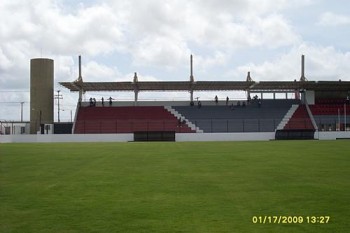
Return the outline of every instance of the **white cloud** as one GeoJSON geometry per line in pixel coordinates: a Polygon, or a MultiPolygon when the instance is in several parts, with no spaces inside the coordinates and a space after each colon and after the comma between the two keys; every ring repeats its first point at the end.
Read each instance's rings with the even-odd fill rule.
{"type": "Polygon", "coordinates": [[[343,15],[330,12],[326,12],[321,15],[319,20],[319,24],[323,26],[346,26],[350,25],[350,16],[346,15],[343,15]]]}
{"type": "Polygon", "coordinates": [[[291,25],[282,15],[274,13],[267,15],[269,6],[279,6],[274,8],[269,12],[275,12],[279,9],[287,7],[289,1],[263,1],[267,8],[261,11],[261,7],[252,1],[229,1],[218,4],[216,1],[164,1],[160,5],[158,0],[146,1],[148,2],[132,1],[122,7],[113,5],[112,6],[115,11],[123,10],[130,13],[124,14],[124,18],[128,23],[128,28],[124,31],[129,43],[129,47],[136,64],[163,66],[167,68],[173,67],[178,67],[184,57],[188,57],[193,44],[205,50],[213,49],[222,53],[240,48],[254,47],[259,46],[277,48],[283,46],[293,45],[299,42],[300,36],[296,33],[291,25]]]}
{"type": "Polygon", "coordinates": [[[70,56],[56,56],[52,58],[54,61],[55,78],[56,82],[65,81],[71,81],[77,78],[78,76],[78,67],[76,67],[74,63],[74,59],[70,56]]]}
{"type": "Polygon", "coordinates": [[[217,15],[222,13],[235,15],[239,17],[250,15],[254,15],[259,16],[277,12],[290,8],[297,8],[305,6],[311,4],[314,0],[258,0],[260,1],[252,0],[222,0],[219,2],[216,0],[207,0],[205,1],[198,0],[192,1],[200,10],[205,12],[213,16],[217,15]]]}
{"type": "Polygon", "coordinates": [[[173,38],[160,37],[150,36],[141,40],[133,49],[133,54],[135,61],[135,65],[144,66],[152,66],[156,65],[158,66],[162,66],[166,68],[170,68],[178,67],[186,61],[190,52],[185,42],[171,39],[173,38]]]}
{"type": "Polygon", "coordinates": [[[238,67],[238,68],[230,73],[241,77],[246,74],[247,71],[251,71],[252,78],[256,81],[272,81],[276,80],[293,81],[294,79],[299,80],[301,75],[301,55],[303,54],[306,56],[305,61],[305,75],[307,79],[311,81],[326,80],[336,80],[341,79],[346,80],[350,71],[350,67],[345,64],[350,64],[350,52],[344,52],[338,51],[333,47],[322,47],[306,44],[305,43],[297,47],[296,47],[289,52],[274,60],[265,62],[261,64],[256,64],[252,63],[238,67]]]}
{"type": "Polygon", "coordinates": [[[123,40],[123,34],[119,27],[118,19],[109,6],[103,4],[91,7],[79,9],[75,14],[63,15],[59,9],[52,9],[48,13],[43,15],[41,24],[45,33],[42,37],[42,40],[46,46],[56,52],[64,53],[68,54],[80,52],[90,55],[95,55],[102,54],[114,51],[118,47],[115,45],[123,40]]]}
{"type": "Polygon", "coordinates": [[[94,55],[113,51],[117,48],[116,44],[124,38],[120,28],[118,17],[109,6],[102,4],[86,8],[79,8],[76,12],[70,13],[66,13],[53,1],[38,0],[34,1],[14,1],[10,3],[6,0],[1,10],[4,13],[0,15],[1,24],[0,28],[1,34],[0,39],[12,43],[18,41],[25,41],[38,50],[43,50],[49,53],[69,54],[83,52],[90,55],[94,55]]]}
{"type": "Polygon", "coordinates": [[[28,1],[5,0],[0,10],[5,13],[0,16],[0,39],[5,41],[0,47],[3,52],[2,59],[11,60],[3,47],[8,46],[16,47],[15,43],[23,43],[26,47],[20,47],[17,55],[27,58],[33,57],[33,54],[48,56],[57,54],[62,55],[82,54],[92,56],[119,51],[132,55],[135,64],[140,65],[163,66],[167,69],[177,67],[185,62],[191,50],[191,42],[204,49],[207,45],[222,52],[231,49],[253,46],[271,46],[275,47],[291,45],[298,41],[298,35],[293,31],[291,25],[279,14],[265,15],[272,3],[276,6],[274,11],[286,7],[288,3],[282,0],[275,2],[266,0],[258,6],[252,1],[228,1],[224,4],[211,1],[165,1],[161,4],[156,0],[144,2],[136,1],[113,1],[88,5],[80,4],[77,10],[72,9],[68,10],[58,2],[42,0],[28,1]],[[248,17],[244,12],[255,12],[254,17],[248,17]]]}
{"type": "MultiPolygon", "coordinates": [[[[30,59],[36,57],[48,57],[55,60],[55,85],[68,95],[68,91],[58,86],[57,82],[75,80],[78,76],[77,54],[83,56],[83,76],[85,81],[132,81],[134,70],[139,70],[139,81],[174,80],[188,80],[189,55],[194,53],[195,78],[199,80],[209,80],[214,76],[219,79],[227,78],[232,81],[232,76],[238,80],[244,80],[247,70],[251,71],[254,80],[293,80],[300,78],[300,56],[303,52],[306,56],[306,75],[311,80],[348,78],[349,68],[349,54],[347,45],[340,46],[337,40],[331,43],[333,47],[321,46],[313,28],[307,29],[313,44],[304,43],[297,11],[308,24],[315,19],[303,11],[305,7],[314,4],[312,15],[321,15],[319,25],[328,26],[349,25],[349,16],[332,13],[338,11],[326,4],[313,0],[221,0],[189,0],[149,0],[145,1],[133,0],[90,0],[86,1],[52,0],[1,0],[0,9],[0,89],[29,90],[29,69],[30,59]],[[108,59],[108,64],[103,64],[108,59]]],[[[11,95],[0,93],[0,98],[15,100],[24,97],[15,93],[11,95]]],[[[70,104],[74,105],[74,98],[66,96],[70,104]]],[[[348,32],[344,26],[342,34],[345,39],[348,32]]],[[[124,96],[133,96],[129,93],[124,96]]]]}
{"type": "Polygon", "coordinates": [[[292,27],[289,23],[282,15],[277,14],[273,14],[266,17],[262,18],[251,16],[247,17],[245,23],[248,25],[252,25],[249,34],[245,35],[247,37],[246,40],[251,42],[247,45],[250,47],[253,46],[265,46],[271,48],[276,48],[284,46],[293,45],[297,44],[300,40],[300,36],[295,32],[292,27]]]}
{"type": "Polygon", "coordinates": [[[3,70],[9,69],[13,64],[9,59],[4,53],[4,52],[2,48],[0,48],[0,71],[3,70]]]}
{"type": "Polygon", "coordinates": [[[85,65],[83,65],[82,69],[84,73],[83,75],[84,81],[88,81],[87,82],[91,81],[98,82],[119,81],[118,79],[121,75],[117,68],[115,67],[109,67],[105,65],[101,64],[98,63],[94,61],[90,61],[85,65]]]}
{"type": "Polygon", "coordinates": [[[224,53],[220,51],[214,51],[216,52],[212,55],[208,56],[195,56],[194,59],[194,63],[195,69],[197,69],[201,72],[209,70],[214,67],[216,67],[226,65],[229,59],[229,55],[224,53]]]}

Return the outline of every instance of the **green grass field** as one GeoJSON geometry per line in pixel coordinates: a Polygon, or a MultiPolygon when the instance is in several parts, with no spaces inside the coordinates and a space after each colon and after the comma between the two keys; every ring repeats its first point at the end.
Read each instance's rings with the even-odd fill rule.
{"type": "Polygon", "coordinates": [[[214,232],[350,232],[350,141],[282,141],[260,142],[216,142],[194,143],[96,143],[36,144],[0,144],[0,233],[53,232],[67,233],[80,232],[88,233],[113,232],[196,232],[201,233],[214,232]],[[303,216],[304,223],[279,224],[275,223],[261,224],[252,222],[253,216],[303,216]],[[328,223],[307,223],[307,216],[331,216],[328,223]]]}

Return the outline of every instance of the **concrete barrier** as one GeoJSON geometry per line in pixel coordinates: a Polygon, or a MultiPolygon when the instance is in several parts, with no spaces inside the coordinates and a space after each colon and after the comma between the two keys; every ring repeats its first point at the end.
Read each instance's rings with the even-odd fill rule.
{"type": "Polygon", "coordinates": [[[124,142],[133,141],[133,134],[53,134],[49,135],[0,135],[0,143],[43,143],[64,142],[124,142]]]}
{"type": "MultiPolygon", "coordinates": [[[[0,143],[51,143],[58,142],[56,143],[65,142],[128,142],[134,140],[134,134],[59,134],[53,135],[0,135],[0,143]]],[[[275,139],[275,132],[258,132],[256,133],[177,133],[175,136],[175,140],[179,142],[192,141],[266,141],[275,139]]],[[[350,139],[350,131],[330,131],[325,132],[317,131],[315,134],[315,139],[324,140],[350,139]]]]}

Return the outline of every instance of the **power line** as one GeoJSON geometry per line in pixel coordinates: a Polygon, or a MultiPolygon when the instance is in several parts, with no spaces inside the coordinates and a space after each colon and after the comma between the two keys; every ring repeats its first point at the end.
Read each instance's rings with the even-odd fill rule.
{"type": "Polygon", "coordinates": [[[30,102],[22,101],[14,101],[10,102],[0,102],[0,104],[4,103],[5,104],[10,104],[23,103],[28,103],[30,102]]]}
{"type": "Polygon", "coordinates": [[[0,90],[0,92],[31,92],[28,90],[29,91],[19,90],[0,90]]]}
{"type": "Polygon", "coordinates": [[[16,102],[0,102],[1,105],[1,103],[10,104],[20,104],[21,106],[20,105],[21,109],[20,116],[21,122],[23,122],[23,107],[24,103],[28,103],[29,102],[22,101],[18,101],[16,102]]]}

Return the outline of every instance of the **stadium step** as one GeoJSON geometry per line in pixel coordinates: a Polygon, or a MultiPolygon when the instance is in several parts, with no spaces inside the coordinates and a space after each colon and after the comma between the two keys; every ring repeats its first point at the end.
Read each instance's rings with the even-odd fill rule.
{"type": "Polygon", "coordinates": [[[165,109],[173,115],[179,120],[182,119],[180,120],[185,120],[186,123],[191,129],[192,130],[198,133],[203,133],[203,130],[202,130],[194,124],[187,119],[177,111],[170,106],[164,106],[165,109]]]}
{"type": "Polygon", "coordinates": [[[289,121],[292,117],[296,110],[298,109],[299,105],[292,105],[291,107],[286,114],[280,123],[277,128],[277,130],[281,130],[284,129],[284,128],[289,121]]]}
{"type": "Polygon", "coordinates": [[[299,105],[297,109],[284,127],[284,129],[286,129],[291,130],[289,129],[298,130],[305,130],[307,129],[314,130],[315,128],[313,124],[309,114],[305,105],[299,105]]]}

